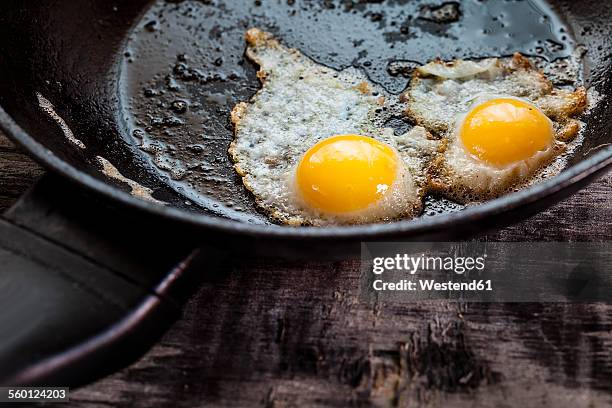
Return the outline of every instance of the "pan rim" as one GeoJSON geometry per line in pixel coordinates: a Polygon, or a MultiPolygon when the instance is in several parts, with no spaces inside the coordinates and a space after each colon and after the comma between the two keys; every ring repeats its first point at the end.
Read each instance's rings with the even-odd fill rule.
{"type": "Polygon", "coordinates": [[[226,233],[256,238],[295,239],[335,239],[339,238],[366,241],[370,239],[379,240],[388,237],[397,237],[401,235],[405,238],[438,231],[525,207],[542,200],[598,173],[602,173],[612,166],[612,145],[607,146],[590,157],[566,169],[554,177],[524,189],[457,212],[432,217],[398,221],[385,224],[372,224],[348,226],[313,227],[292,227],[276,225],[249,224],[244,222],[194,213],[137,198],[113,185],[84,172],[58,157],[50,150],[46,148],[19,126],[7,112],[0,105],[0,127],[8,137],[25,149],[33,159],[47,169],[61,175],[92,192],[111,199],[116,202],[165,219],[186,224],[213,232],[226,233]]]}

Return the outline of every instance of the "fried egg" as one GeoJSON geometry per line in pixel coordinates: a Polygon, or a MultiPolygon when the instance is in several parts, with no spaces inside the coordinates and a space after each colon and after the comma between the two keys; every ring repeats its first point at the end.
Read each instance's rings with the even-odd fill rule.
{"type": "Polygon", "coordinates": [[[427,171],[432,188],[455,200],[465,203],[486,200],[500,195],[519,184],[526,182],[567,149],[567,143],[574,139],[580,130],[582,123],[574,118],[583,111],[587,104],[585,91],[582,87],[575,90],[558,89],[522,55],[516,54],[511,58],[502,59],[494,58],[477,61],[458,60],[449,62],[434,61],[417,69],[408,89],[401,97],[407,102],[407,115],[418,124],[442,138],[441,149],[427,171]]]}
{"type": "Polygon", "coordinates": [[[381,221],[414,216],[420,212],[426,183],[425,166],[437,150],[437,143],[425,129],[418,126],[399,136],[383,125],[396,108],[382,89],[369,82],[366,76],[354,69],[337,71],[316,63],[295,49],[286,48],[269,34],[257,29],[250,29],[246,35],[248,58],[260,67],[258,75],[263,87],[248,103],[242,102],[234,107],[231,117],[234,128],[234,138],[229,149],[229,153],[244,184],[253,194],[258,205],[275,220],[292,225],[352,224],[381,221]]]}

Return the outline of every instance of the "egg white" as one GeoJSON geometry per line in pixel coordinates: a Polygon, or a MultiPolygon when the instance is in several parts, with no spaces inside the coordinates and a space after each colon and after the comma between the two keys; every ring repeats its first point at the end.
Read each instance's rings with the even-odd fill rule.
{"type": "Polygon", "coordinates": [[[406,114],[419,124],[442,138],[444,144],[439,154],[428,169],[432,189],[462,203],[477,202],[496,197],[527,181],[559,155],[566,151],[566,143],[575,138],[581,127],[581,123],[573,118],[586,107],[586,91],[581,88],[574,91],[554,88],[552,83],[525,58],[518,54],[511,58],[505,59],[492,58],[479,61],[453,61],[449,62],[435,61],[417,69],[409,88],[402,96],[408,105],[406,114]],[[491,165],[475,157],[465,149],[460,138],[461,125],[470,110],[481,103],[494,98],[516,98],[533,105],[552,121],[554,139],[550,146],[527,159],[499,167],[491,165]]]}
{"type": "MultiPolygon", "coordinates": [[[[442,175],[446,181],[437,186],[447,190],[450,195],[462,202],[479,201],[499,195],[515,184],[532,176],[539,168],[548,163],[555,156],[563,152],[565,145],[552,138],[551,143],[544,149],[537,152],[529,158],[501,166],[495,166],[481,160],[470,153],[463,144],[461,140],[461,130],[466,117],[470,111],[488,100],[500,98],[522,99],[508,96],[480,94],[474,101],[468,111],[458,116],[455,127],[451,131],[447,148],[443,155],[442,175]]],[[[441,183],[434,178],[433,182],[441,183]]]]}
{"type": "Polygon", "coordinates": [[[296,50],[286,48],[269,34],[257,29],[247,31],[247,57],[260,66],[258,76],[262,82],[262,89],[247,103],[240,103],[231,111],[235,137],[228,150],[245,185],[253,194],[258,205],[273,218],[282,223],[293,225],[319,225],[339,223],[363,223],[389,220],[401,217],[413,217],[420,212],[427,179],[425,173],[426,162],[435,154],[437,144],[423,128],[417,127],[402,135],[396,136],[392,129],[384,128],[383,123],[394,108],[384,92],[369,81],[366,76],[354,69],[337,71],[314,62],[296,50]],[[306,205],[295,187],[295,169],[300,159],[308,149],[324,138],[343,134],[357,134],[372,137],[395,148],[402,161],[396,181],[382,199],[364,210],[346,214],[324,214],[306,205]]]}

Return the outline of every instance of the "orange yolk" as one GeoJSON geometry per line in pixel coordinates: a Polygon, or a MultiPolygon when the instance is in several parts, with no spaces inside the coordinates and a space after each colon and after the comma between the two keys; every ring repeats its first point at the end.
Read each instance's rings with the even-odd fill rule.
{"type": "Polygon", "coordinates": [[[390,190],[397,176],[399,163],[398,156],[393,148],[372,138],[358,135],[339,135],[322,140],[309,149],[299,163],[296,174],[296,181],[299,192],[306,203],[310,206],[327,213],[346,213],[364,209],[375,203],[384,196],[386,192],[390,190]]]}
{"type": "Polygon", "coordinates": [[[545,150],[553,144],[553,129],[551,121],[536,107],[526,102],[510,98],[500,98],[487,101],[473,108],[464,119],[460,129],[461,140],[466,150],[481,160],[491,165],[502,166],[528,159],[538,152],[545,150]]]}

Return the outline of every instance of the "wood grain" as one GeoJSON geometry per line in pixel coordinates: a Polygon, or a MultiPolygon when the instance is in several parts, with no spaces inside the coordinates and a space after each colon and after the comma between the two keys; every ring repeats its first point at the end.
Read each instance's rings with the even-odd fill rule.
{"type": "MultiPolygon", "coordinates": [[[[72,393],[72,404],[84,407],[166,407],[419,406],[481,406],[500,407],[565,406],[594,407],[612,405],[612,306],[597,304],[465,304],[443,302],[365,305],[358,300],[359,268],[357,261],[300,263],[234,259],[222,274],[207,274],[203,286],[187,306],[184,318],[139,362],[110,377],[72,393]]],[[[492,240],[610,240],[612,236],[612,175],[609,175],[557,206],[526,221],[486,236],[492,240]]],[[[6,208],[42,171],[0,136],[0,208],[6,208]]]]}
{"type": "Polygon", "coordinates": [[[22,152],[0,132],[0,213],[7,208],[39,177],[43,174],[42,169],[22,152]]]}

